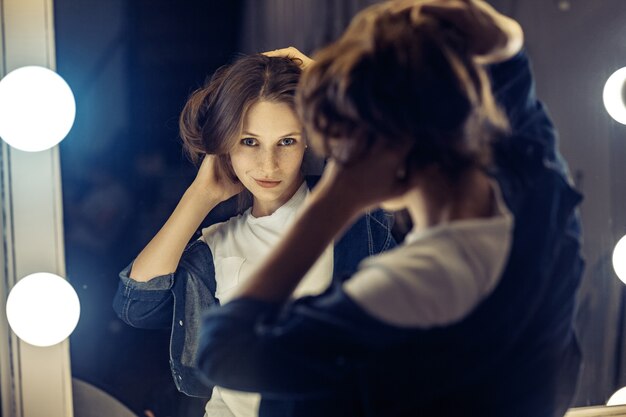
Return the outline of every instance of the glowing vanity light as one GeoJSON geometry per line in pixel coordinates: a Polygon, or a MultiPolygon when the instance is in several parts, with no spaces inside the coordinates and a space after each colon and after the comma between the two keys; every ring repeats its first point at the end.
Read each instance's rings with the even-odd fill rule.
{"type": "Polygon", "coordinates": [[[619,279],[626,284],[626,235],[619,240],[614,249],[612,257],[612,261],[615,272],[619,279]]]}
{"type": "Polygon", "coordinates": [[[606,82],[603,92],[603,100],[605,108],[611,117],[620,123],[626,124],[626,66],[613,73],[606,82]]]}
{"type": "Polygon", "coordinates": [[[608,400],[606,405],[609,406],[623,405],[626,404],[626,387],[623,387],[614,393],[608,400]]]}
{"type": "Polygon", "coordinates": [[[9,324],[18,337],[28,343],[37,346],[49,346],[59,343],[68,337],[77,325],[80,313],[80,306],[78,297],[74,289],[65,279],[50,273],[34,273],[23,278],[12,288],[7,299],[6,310],[9,324]]]}
{"type": "Polygon", "coordinates": [[[67,83],[57,74],[53,71],[43,67],[33,66],[27,66],[16,69],[5,76],[0,82],[0,137],[11,146],[19,150],[34,152],[48,149],[58,144],[69,132],[74,122],[76,107],[73,94],[67,83]]]}

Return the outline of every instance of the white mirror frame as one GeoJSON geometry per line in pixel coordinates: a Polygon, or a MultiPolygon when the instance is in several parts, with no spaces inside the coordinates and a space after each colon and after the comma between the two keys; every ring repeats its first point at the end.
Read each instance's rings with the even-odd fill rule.
{"type": "Polygon", "coordinates": [[[621,405],[619,406],[600,406],[586,407],[572,408],[566,413],[564,417],[622,417],[626,416],[626,405],[621,405]]]}
{"type": "MultiPolygon", "coordinates": [[[[60,168],[58,146],[46,151],[31,153],[15,150],[0,140],[0,235],[4,237],[0,246],[0,381],[2,415],[14,417],[73,417],[69,341],[45,348],[32,346],[22,341],[10,330],[6,318],[6,301],[8,292],[19,279],[35,272],[51,272],[65,277],[60,168]]],[[[43,66],[54,70],[56,66],[54,37],[53,0],[0,0],[0,77],[21,66],[32,65],[43,66]]]]}
{"type": "MultiPolygon", "coordinates": [[[[38,153],[30,153],[14,150],[0,140],[0,235],[5,237],[0,243],[0,386],[2,415],[14,417],[73,417],[69,344],[67,340],[55,346],[44,348],[31,346],[18,339],[8,326],[5,310],[6,298],[10,289],[20,278],[34,272],[52,272],[65,277],[62,215],[61,182],[58,147],[38,153]]],[[[53,0],[0,0],[0,77],[24,65],[39,65],[55,70],[53,0]]],[[[626,417],[626,406],[607,407],[599,406],[571,409],[564,417],[626,417]]]]}

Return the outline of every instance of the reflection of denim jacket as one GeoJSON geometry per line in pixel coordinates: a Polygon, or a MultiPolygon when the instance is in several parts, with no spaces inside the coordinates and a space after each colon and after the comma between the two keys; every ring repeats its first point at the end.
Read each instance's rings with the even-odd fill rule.
{"type": "MultiPolygon", "coordinates": [[[[114,309],[120,318],[129,325],[140,328],[172,328],[170,343],[170,365],[177,388],[186,395],[209,398],[213,389],[198,381],[195,369],[198,334],[202,313],[217,303],[214,297],[216,286],[214,264],[209,247],[203,241],[197,240],[187,246],[175,273],[156,277],[147,282],[139,282],[128,277],[132,263],[121,272],[119,286],[113,302],[114,309]]],[[[334,258],[333,282],[340,282],[354,273],[359,262],[366,257],[391,248],[396,244],[390,232],[391,226],[391,218],[389,214],[379,210],[361,217],[334,246],[334,258]]],[[[312,188],[318,177],[308,177],[307,184],[312,188]]]]}

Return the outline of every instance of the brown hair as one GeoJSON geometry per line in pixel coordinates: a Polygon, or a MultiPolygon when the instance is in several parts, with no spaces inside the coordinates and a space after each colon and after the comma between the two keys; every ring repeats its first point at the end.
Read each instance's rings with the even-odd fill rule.
{"type": "Polygon", "coordinates": [[[453,28],[429,16],[421,15],[412,18],[410,9],[394,13],[378,5],[361,12],[338,41],[322,50],[315,57],[315,63],[303,76],[297,99],[299,113],[307,129],[323,139],[311,144],[328,157],[332,154],[330,143],[340,144],[349,149],[347,162],[368,151],[374,142],[381,140],[390,143],[409,143],[411,148],[406,165],[407,172],[435,164],[453,181],[468,168],[486,165],[490,159],[490,143],[493,137],[507,130],[506,119],[495,103],[485,70],[474,62],[467,50],[464,40],[453,28]]]}
{"type": "Polygon", "coordinates": [[[241,131],[244,117],[251,105],[262,100],[287,104],[295,108],[294,97],[301,70],[297,63],[287,58],[277,57],[269,57],[259,54],[243,56],[231,64],[219,68],[205,85],[191,94],[181,114],[179,121],[180,133],[184,149],[193,163],[199,163],[205,154],[213,154],[218,156],[217,175],[226,175],[231,181],[238,181],[228,154],[236,142],[241,131]]]}

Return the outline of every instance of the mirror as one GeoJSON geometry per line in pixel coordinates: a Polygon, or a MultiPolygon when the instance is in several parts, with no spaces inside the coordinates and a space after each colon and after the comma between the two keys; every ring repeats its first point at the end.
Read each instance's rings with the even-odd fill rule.
{"type": "MultiPolygon", "coordinates": [[[[139,415],[202,415],[203,401],[188,398],[176,392],[168,366],[168,330],[141,330],[130,328],[117,319],[110,307],[117,284],[117,273],[131,261],[165,221],[195,173],[183,154],[177,136],[177,118],[186,98],[211,72],[241,52],[255,52],[293,45],[308,53],[338,36],[353,14],[375,0],[245,0],[217,1],[195,0],[182,5],[165,0],[97,1],[54,0],[58,72],[74,87],[78,107],[75,127],[61,146],[67,273],[78,292],[83,306],[82,318],[70,341],[73,375],[112,394],[139,415]]],[[[625,371],[623,285],[617,280],[610,263],[612,248],[626,231],[626,196],[625,192],[626,128],[610,119],[602,105],[602,86],[612,71],[626,65],[622,39],[626,38],[626,9],[620,0],[585,2],[570,0],[492,0],[494,6],[519,20],[525,29],[527,46],[534,64],[539,95],[547,105],[560,132],[560,148],[569,163],[573,179],[586,196],[581,211],[584,227],[587,267],[580,294],[580,305],[576,321],[585,361],[574,406],[601,405],[626,382],[625,371]]]]}

